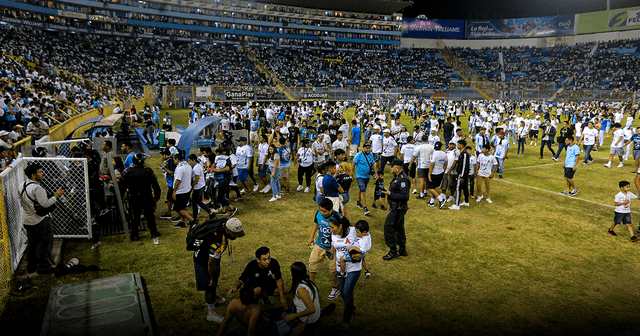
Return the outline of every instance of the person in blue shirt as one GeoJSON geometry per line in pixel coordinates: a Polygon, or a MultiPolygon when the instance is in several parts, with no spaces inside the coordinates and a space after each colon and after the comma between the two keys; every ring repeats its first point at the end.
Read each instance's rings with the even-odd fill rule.
{"type": "Polygon", "coordinates": [[[564,167],[564,176],[567,182],[567,186],[566,190],[562,191],[562,194],[567,194],[573,196],[577,194],[578,190],[573,179],[575,172],[577,169],[577,165],[580,154],[580,148],[574,142],[573,136],[565,138],[566,151],[566,155],[564,167]]]}
{"type": "Polygon", "coordinates": [[[277,148],[277,151],[280,157],[281,176],[283,180],[283,186],[286,193],[290,193],[289,186],[290,188],[289,179],[289,174],[291,163],[291,151],[290,147],[286,145],[286,138],[280,138],[279,141],[280,147],[277,148]]]}
{"type": "Polygon", "coordinates": [[[129,168],[132,164],[133,157],[134,157],[136,153],[134,152],[133,152],[131,143],[128,141],[126,141],[122,143],[121,148],[122,151],[127,154],[126,158],[124,162],[124,167],[125,169],[129,168]]]}
{"type": "Polygon", "coordinates": [[[361,130],[359,126],[358,127],[357,122],[356,120],[352,120],[352,127],[349,139],[348,141],[350,145],[349,152],[349,156],[353,157],[357,154],[358,150],[361,140],[361,130]]]}
{"type": "Polygon", "coordinates": [[[363,150],[356,155],[353,160],[354,167],[352,174],[354,174],[359,188],[359,199],[356,203],[356,207],[363,209],[365,216],[371,212],[367,209],[366,202],[366,190],[371,176],[371,172],[376,172],[378,164],[374,159],[373,155],[371,152],[371,143],[368,142],[363,145],[363,150]]]}
{"type": "Polygon", "coordinates": [[[332,217],[342,217],[339,213],[333,210],[333,204],[329,199],[325,198],[320,203],[314,218],[314,223],[311,230],[311,234],[308,241],[308,245],[312,250],[309,259],[309,276],[312,281],[315,281],[316,275],[323,263],[325,258],[329,260],[329,268],[333,283],[331,294],[328,299],[336,299],[340,294],[338,287],[338,279],[336,273],[336,264],[330,252],[332,243],[330,226],[329,222],[332,217]],[[317,232],[318,234],[314,244],[314,238],[317,232]]]}
{"type": "Polygon", "coordinates": [[[259,136],[260,120],[257,119],[257,115],[255,113],[250,121],[250,134],[249,138],[251,145],[255,147],[257,145],[255,144],[259,142],[259,136]]]}

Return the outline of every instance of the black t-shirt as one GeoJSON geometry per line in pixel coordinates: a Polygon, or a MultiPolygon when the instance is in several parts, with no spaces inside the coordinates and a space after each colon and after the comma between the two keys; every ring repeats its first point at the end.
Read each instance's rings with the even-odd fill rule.
{"type": "Polygon", "coordinates": [[[282,278],[279,264],[277,260],[272,258],[269,267],[265,268],[260,268],[258,262],[255,258],[249,262],[245,268],[239,279],[240,280],[251,285],[253,287],[260,287],[260,285],[270,280],[278,280],[282,278]]]}
{"type": "Polygon", "coordinates": [[[350,175],[343,173],[341,173],[336,176],[336,179],[345,192],[346,193],[349,191],[351,184],[353,181],[353,177],[350,175]]]}
{"type": "Polygon", "coordinates": [[[454,129],[454,125],[452,123],[448,122],[444,124],[443,129],[443,134],[444,138],[448,138],[446,139],[452,138],[454,129]]]}
{"type": "Polygon", "coordinates": [[[289,142],[297,143],[298,142],[298,138],[300,134],[300,131],[298,127],[294,126],[293,126],[289,128],[289,142]]]}
{"type": "Polygon", "coordinates": [[[332,143],[336,141],[337,139],[337,134],[340,126],[338,125],[333,125],[333,124],[328,127],[331,140],[332,143]]]}
{"type": "Polygon", "coordinates": [[[208,266],[209,256],[221,256],[225,251],[227,246],[223,245],[224,227],[221,227],[220,230],[216,231],[210,239],[202,243],[200,249],[194,252],[193,258],[196,263],[202,266],[208,266]]]}

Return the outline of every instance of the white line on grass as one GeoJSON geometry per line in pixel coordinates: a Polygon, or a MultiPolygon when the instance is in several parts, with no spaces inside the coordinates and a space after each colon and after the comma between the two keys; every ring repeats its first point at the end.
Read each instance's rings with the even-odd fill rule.
{"type": "MultiPolygon", "coordinates": [[[[589,203],[606,207],[611,208],[615,208],[615,206],[601,203],[581,198],[560,193],[532,186],[518,183],[504,180],[505,179],[497,180],[497,181],[519,186],[533,189],[544,192],[551,193],[556,195],[563,196],[568,198],[573,199],[584,201],[589,203]]],[[[640,213],[639,211],[631,211],[634,213],[640,213]]]]}
{"type": "MultiPolygon", "coordinates": [[[[510,170],[523,169],[530,168],[534,168],[547,166],[558,165],[564,164],[564,162],[556,162],[558,163],[553,163],[538,165],[529,166],[508,168],[510,170]]],[[[608,158],[601,158],[597,159],[594,159],[594,161],[601,160],[608,160],[608,158]]]]}

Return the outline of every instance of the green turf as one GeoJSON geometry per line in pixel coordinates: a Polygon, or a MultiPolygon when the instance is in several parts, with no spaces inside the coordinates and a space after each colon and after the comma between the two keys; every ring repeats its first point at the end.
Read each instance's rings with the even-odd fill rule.
{"type": "MultiPolygon", "coordinates": [[[[550,158],[538,159],[539,148],[527,145],[525,158],[516,157],[514,147],[505,165],[504,180],[492,179],[492,204],[471,202],[471,207],[456,212],[429,207],[412,197],[406,219],[409,257],[384,262],[381,258],[387,251],[382,232],[386,211],[374,210],[367,218],[350,202],[351,220],[367,219],[371,227],[373,247],[367,257],[373,275],[371,279],[361,278],[356,286],[355,297],[358,314],[352,321],[353,335],[496,334],[588,334],[592,335],[637,333],[640,327],[635,311],[639,295],[634,288],[640,281],[640,266],[634,261],[639,245],[630,242],[626,228],[618,227],[618,237],[609,236],[605,232],[613,219],[613,197],[618,191],[618,181],[625,179],[633,182],[632,161],[627,161],[624,168],[603,168],[604,159],[578,168],[575,179],[580,192],[574,199],[557,193],[565,188],[561,163],[555,164],[550,158]],[[507,182],[533,186],[542,190],[511,184],[507,182]],[[522,169],[513,168],[539,165],[545,166],[522,169]]],[[[63,249],[63,260],[77,256],[84,265],[95,264],[112,271],[72,274],[57,279],[45,275],[33,280],[37,288],[22,297],[8,296],[0,324],[16,334],[38,334],[49,291],[53,286],[129,272],[141,272],[159,333],[163,335],[214,335],[219,325],[205,321],[206,308],[203,294],[196,292],[191,253],[184,249],[185,229],[174,229],[170,221],[158,219],[161,245],[154,246],[147,231],[141,234],[142,241],[130,243],[122,236],[103,237],[100,249],[91,250],[89,241],[67,240],[63,249]]],[[[310,251],[306,245],[316,207],[309,194],[294,192],[275,203],[268,202],[270,195],[256,194],[236,203],[247,234],[233,243],[234,263],[224,256],[218,294],[225,295],[259,246],[269,246],[283,268],[285,286],[292,284],[288,268],[295,261],[307,262],[310,251]]],[[[340,325],[343,305],[339,298],[337,312],[322,321],[319,334],[335,333],[340,325]]],[[[323,307],[331,287],[326,264],[316,279],[323,307]]],[[[171,111],[175,125],[186,125],[186,112],[171,111]]],[[[601,151],[593,154],[597,160],[606,156],[611,138],[607,138],[601,151]]],[[[229,334],[245,334],[246,330],[234,321],[229,334]]],[[[148,165],[154,169],[160,165],[160,157],[153,156],[148,165]]],[[[296,168],[292,168],[292,191],[297,187],[296,168]]],[[[353,201],[358,189],[354,182],[351,191],[353,201]]],[[[631,210],[640,210],[640,203],[633,201],[631,210]]],[[[165,204],[159,202],[158,214],[164,212],[165,204]]],[[[366,198],[372,202],[372,184],[366,198]]],[[[634,223],[638,222],[639,214],[633,213],[634,223]]],[[[392,178],[387,169],[386,182],[392,178]]]]}

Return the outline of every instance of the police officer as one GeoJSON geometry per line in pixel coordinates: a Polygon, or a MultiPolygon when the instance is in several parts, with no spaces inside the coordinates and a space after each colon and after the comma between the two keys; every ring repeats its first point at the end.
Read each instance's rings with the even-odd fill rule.
{"type": "Polygon", "coordinates": [[[151,168],[145,167],[146,155],[139,153],[132,158],[132,166],[124,170],[121,179],[122,192],[128,191],[128,198],[133,217],[130,223],[131,233],[131,240],[136,241],[139,239],[138,234],[138,228],[140,221],[141,210],[144,210],[145,217],[153,240],[155,245],[159,243],[158,238],[160,234],[157,230],[154,211],[156,203],[160,198],[161,192],[160,187],[155,174],[151,168]]]}
{"type": "Polygon", "coordinates": [[[382,191],[388,198],[390,212],[387,216],[384,228],[385,243],[390,249],[389,253],[382,257],[385,260],[390,260],[402,256],[408,256],[406,249],[406,238],[404,224],[404,217],[408,209],[408,202],[410,195],[411,182],[403,170],[403,160],[399,159],[393,159],[392,164],[391,171],[394,175],[388,190],[382,191]],[[399,250],[396,248],[399,244],[399,250]]]}

